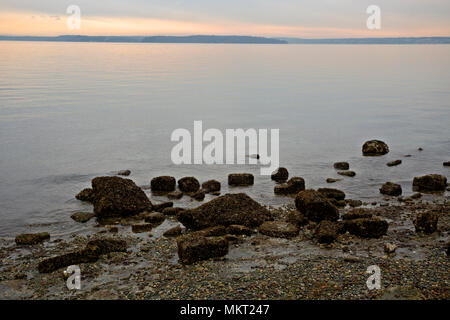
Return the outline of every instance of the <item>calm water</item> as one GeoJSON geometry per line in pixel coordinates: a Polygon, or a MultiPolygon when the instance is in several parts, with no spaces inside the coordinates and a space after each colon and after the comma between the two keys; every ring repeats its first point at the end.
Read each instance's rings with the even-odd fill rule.
{"type": "MultiPolygon", "coordinates": [[[[90,226],[74,223],[69,217],[73,211],[91,210],[90,206],[73,199],[76,193],[89,185],[92,177],[111,174],[120,169],[131,169],[132,179],[139,185],[147,185],[153,176],[170,174],[178,178],[192,174],[202,181],[213,178],[220,180],[226,193],[226,175],[231,172],[250,172],[255,174],[255,186],[244,190],[261,203],[277,205],[293,200],[273,196],[273,184],[268,177],[259,176],[259,166],[176,166],[171,163],[170,153],[174,143],[170,141],[171,132],[178,127],[193,130],[193,120],[202,120],[204,128],[280,128],[280,163],[289,169],[291,176],[303,176],[310,188],[326,186],[325,178],[337,176],[331,164],[336,161],[349,161],[357,176],[330,186],[343,189],[350,198],[366,199],[381,198],[378,189],[383,182],[390,181],[400,182],[406,195],[411,194],[411,181],[414,176],[429,173],[439,173],[449,176],[449,169],[442,166],[442,161],[450,161],[450,46],[295,45],[138,44],[0,42],[0,236],[11,237],[19,232],[49,230],[56,235],[66,235],[90,226]],[[360,154],[363,141],[374,138],[382,139],[390,145],[391,152],[382,158],[365,158],[360,154]],[[401,158],[404,164],[389,169],[384,163],[401,158]],[[412,158],[402,158],[406,154],[411,154],[412,158]]],[[[177,205],[190,206],[198,204],[185,198],[177,205]]]]}

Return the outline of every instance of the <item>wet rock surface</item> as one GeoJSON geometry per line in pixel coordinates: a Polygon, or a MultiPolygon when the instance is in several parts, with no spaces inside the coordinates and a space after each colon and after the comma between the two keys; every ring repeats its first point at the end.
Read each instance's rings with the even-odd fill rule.
{"type": "Polygon", "coordinates": [[[293,177],[285,184],[280,185],[274,187],[274,193],[280,195],[290,195],[295,194],[303,190],[305,190],[305,182],[303,178],[299,177],[293,177]]]}
{"type": "Polygon", "coordinates": [[[338,225],[336,222],[332,222],[327,220],[322,220],[318,225],[315,231],[315,237],[319,243],[324,243],[328,244],[333,242],[337,239],[338,235],[338,225]]]}
{"type": "Polygon", "coordinates": [[[338,170],[349,170],[350,166],[348,162],[337,162],[333,164],[333,167],[338,170]]]}
{"type": "Polygon", "coordinates": [[[271,237],[284,238],[290,238],[295,237],[298,235],[299,231],[298,227],[295,225],[287,222],[271,221],[267,221],[262,224],[258,229],[260,233],[271,237]]]}
{"type": "Polygon", "coordinates": [[[252,174],[244,173],[236,173],[232,174],[228,174],[228,185],[233,186],[249,186],[254,184],[254,177],[252,174]]]}
{"type": "Polygon", "coordinates": [[[377,218],[371,217],[373,218],[362,218],[347,220],[345,222],[345,230],[354,235],[365,238],[379,238],[386,234],[389,225],[387,221],[377,218]]]}
{"type": "Polygon", "coordinates": [[[349,171],[338,171],[338,174],[343,176],[352,177],[356,176],[356,173],[353,171],[347,170],[349,171]]]}
{"type": "Polygon", "coordinates": [[[437,231],[437,226],[439,217],[439,213],[434,211],[426,211],[424,212],[419,212],[416,217],[414,221],[415,230],[419,233],[430,234],[436,231],[437,231]]]}
{"type": "Polygon", "coordinates": [[[187,235],[177,238],[178,254],[181,263],[186,264],[192,264],[199,261],[225,256],[228,252],[228,240],[224,237],[206,237],[195,235],[187,235]]]}
{"type": "Polygon", "coordinates": [[[168,193],[167,196],[169,199],[181,199],[183,196],[183,192],[179,191],[175,191],[168,193]]]}
{"type": "Polygon", "coordinates": [[[338,200],[344,200],[346,196],[344,192],[338,189],[328,188],[320,188],[317,190],[320,194],[321,192],[326,198],[338,200]]]}
{"type": "Polygon", "coordinates": [[[402,160],[393,160],[395,161],[388,162],[386,165],[390,167],[400,165],[402,162],[402,160]]]}
{"type": "Polygon", "coordinates": [[[15,237],[15,243],[18,245],[33,245],[38,244],[50,239],[50,234],[46,232],[40,232],[42,233],[26,234],[21,234],[15,237]]]}
{"type": "Polygon", "coordinates": [[[371,140],[364,143],[362,148],[362,152],[364,156],[378,156],[386,154],[389,152],[389,148],[387,144],[385,142],[378,140],[371,140]]]}
{"type": "Polygon", "coordinates": [[[81,201],[92,202],[93,202],[94,197],[93,190],[92,188],[85,188],[76,195],[75,198],[81,201]]]}
{"type": "Polygon", "coordinates": [[[177,214],[177,219],[188,228],[196,230],[218,225],[228,226],[234,224],[243,225],[249,227],[256,227],[265,221],[271,219],[270,212],[265,208],[252,199],[244,193],[226,194],[210,201],[194,209],[183,210],[177,214]]]}
{"type": "Polygon", "coordinates": [[[90,212],[77,212],[73,214],[72,213],[71,218],[75,221],[81,223],[85,223],[91,219],[95,216],[95,214],[90,212]]]}
{"type": "Polygon", "coordinates": [[[386,182],[380,189],[380,193],[383,194],[391,196],[398,196],[402,194],[402,190],[401,185],[390,182],[386,182]]]}
{"type": "Polygon", "coordinates": [[[152,179],[150,184],[151,188],[152,191],[161,192],[171,192],[175,190],[176,185],[176,181],[174,177],[168,176],[160,176],[152,179]]]}
{"type": "Polygon", "coordinates": [[[179,189],[183,192],[191,193],[192,192],[197,192],[200,188],[200,184],[198,180],[194,177],[185,177],[178,180],[178,185],[179,189]]]}
{"type": "Polygon", "coordinates": [[[128,176],[132,173],[131,172],[130,170],[121,170],[117,172],[117,175],[124,176],[128,176]]]}
{"type": "Polygon", "coordinates": [[[286,181],[289,177],[289,173],[287,169],[283,167],[281,167],[271,174],[271,179],[278,182],[282,182],[286,181]]]}
{"type": "Polygon", "coordinates": [[[441,191],[445,191],[445,190],[447,186],[447,178],[444,176],[436,174],[430,174],[423,176],[419,177],[415,177],[413,181],[413,189],[416,191],[426,192],[441,191]]]}
{"type": "Polygon", "coordinates": [[[92,180],[93,198],[94,212],[98,217],[113,216],[125,216],[136,215],[143,211],[152,209],[152,204],[142,189],[137,186],[132,180],[118,177],[97,177],[92,180]]]}
{"type": "Polygon", "coordinates": [[[221,184],[219,181],[215,180],[208,180],[202,184],[202,188],[206,193],[217,192],[221,190],[221,184]]]}
{"type": "Polygon", "coordinates": [[[295,200],[295,205],[298,210],[308,219],[312,221],[319,222],[323,220],[327,220],[336,221],[339,216],[339,212],[337,208],[321,193],[314,190],[307,190],[299,192],[295,200]]]}

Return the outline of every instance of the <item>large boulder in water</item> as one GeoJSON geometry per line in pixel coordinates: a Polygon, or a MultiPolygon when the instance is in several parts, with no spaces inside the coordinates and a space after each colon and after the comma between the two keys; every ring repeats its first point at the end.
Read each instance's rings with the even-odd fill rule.
{"type": "Polygon", "coordinates": [[[225,226],[234,225],[243,225],[252,228],[259,226],[265,221],[272,220],[270,212],[243,192],[237,194],[226,194],[210,201],[194,209],[184,210],[177,214],[178,220],[189,229],[198,230],[213,226],[221,225],[225,226]]]}
{"type": "Polygon", "coordinates": [[[299,211],[305,215],[305,217],[312,221],[317,222],[324,220],[336,221],[339,217],[339,212],[337,208],[321,193],[317,191],[313,190],[305,190],[300,192],[299,192],[295,200],[296,207],[299,211]]]}
{"type": "Polygon", "coordinates": [[[271,174],[271,179],[278,182],[286,181],[288,179],[289,175],[288,171],[287,169],[283,167],[279,167],[278,169],[271,174]]]}
{"type": "Polygon", "coordinates": [[[92,186],[94,197],[93,201],[95,214],[100,217],[111,216],[126,216],[135,215],[147,210],[148,211],[152,211],[152,204],[142,189],[137,186],[132,180],[118,177],[97,177],[92,180],[92,186]]]}
{"type": "Polygon", "coordinates": [[[362,152],[364,156],[378,156],[386,154],[389,152],[389,148],[387,144],[385,142],[378,140],[372,140],[365,142],[362,148],[362,152]]]}
{"type": "Polygon", "coordinates": [[[444,176],[436,174],[430,174],[423,176],[419,177],[415,177],[413,181],[413,190],[416,191],[426,192],[441,191],[445,191],[445,190],[447,186],[447,178],[444,176]]]}
{"type": "Polygon", "coordinates": [[[385,182],[380,189],[380,193],[383,194],[391,196],[399,196],[402,194],[402,190],[401,185],[390,182],[385,182]]]}

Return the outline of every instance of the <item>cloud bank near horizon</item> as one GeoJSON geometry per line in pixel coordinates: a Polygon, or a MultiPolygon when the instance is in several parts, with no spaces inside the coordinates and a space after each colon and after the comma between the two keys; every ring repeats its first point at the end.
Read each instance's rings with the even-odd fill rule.
{"type": "Polygon", "coordinates": [[[446,0],[410,0],[406,3],[402,0],[359,1],[345,0],[336,1],[332,0],[229,0],[225,1],[203,0],[111,0],[106,3],[102,3],[85,0],[78,0],[69,3],[53,0],[3,0],[0,4],[0,34],[9,35],[47,35],[74,34],[97,35],[155,35],[224,34],[278,37],[302,37],[306,38],[428,36],[450,36],[450,2],[446,0]],[[373,3],[381,8],[382,26],[381,30],[368,30],[365,25],[367,17],[366,8],[373,3]],[[66,9],[71,4],[80,6],[82,15],[81,30],[69,30],[66,25],[66,9]]]}

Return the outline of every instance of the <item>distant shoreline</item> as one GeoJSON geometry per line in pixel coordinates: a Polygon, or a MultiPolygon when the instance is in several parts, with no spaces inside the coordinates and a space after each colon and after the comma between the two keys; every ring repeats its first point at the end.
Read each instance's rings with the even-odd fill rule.
{"type": "Polygon", "coordinates": [[[323,39],[283,38],[270,38],[250,36],[216,36],[204,35],[182,36],[94,36],[72,35],[65,35],[48,37],[36,36],[4,36],[0,35],[0,41],[31,41],[54,42],[89,42],[112,43],[179,43],[202,44],[450,44],[450,37],[410,37],[388,38],[355,38],[323,39]]]}

